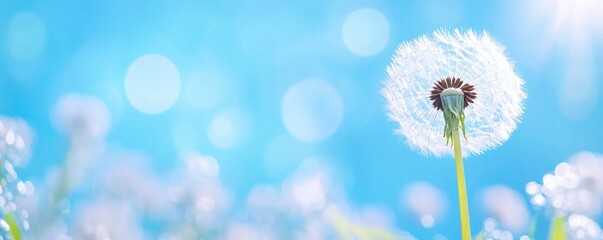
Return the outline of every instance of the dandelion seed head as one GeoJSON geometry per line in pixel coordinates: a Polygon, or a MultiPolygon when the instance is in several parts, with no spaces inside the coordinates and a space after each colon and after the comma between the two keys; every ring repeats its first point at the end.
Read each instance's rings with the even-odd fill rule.
{"type": "Polygon", "coordinates": [[[387,76],[382,87],[382,95],[387,99],[387,111],[390,118],[398,124],[397,134],[404,135],[410,146],[427,155],[431,154],[438,157],[452,154],[453,149],[446,145],[446,138],[442,136],[444,132],[444,120],[441,94],[462,93],[466,128],[466,140],[462,140],[461,148],[466,156],[477,155],[486,150],[494,148],[505,142],[516,128],[523,111],[523,102],[526,97],[523,87],[523,80],[513,71],[513,65],[505,55],[504,48],[486,33],[478,34],[473,31],[461,32],[456,29],[452,32],[441,30],[435,32],[430,36],[422,36],[414,40],[402,43],[398,48],[387,71],[387,76]]]}

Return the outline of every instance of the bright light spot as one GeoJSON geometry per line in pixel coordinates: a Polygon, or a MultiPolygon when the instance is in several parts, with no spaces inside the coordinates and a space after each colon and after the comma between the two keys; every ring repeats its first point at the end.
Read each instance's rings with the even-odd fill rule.
{"type": "Polygon", "coordinates": [[[555,175],[559,176],[557,177],[562,177],[566,176],[566,175],[571,173],[572,169],[572,167],[566,162],[562,162],[557,165],[554,172],[555,172],[555,175]]]}
{"type": "Polygon", "coordinates": [[[9,232],[10,231],[10,227],[8,223],[5,220],[1,219],[0,220],[0,226],[5,232],[9,232]]]}
{"type": "Polygon", "coordinates": [[[334,134],[339,127],[343,118],[344,112],[343,103],[339,94],[336,89],[326,82],[321,80],[312,79],[310,80],[303,80],[295,84],[288,89],[282,101],[281,110],[281,116],[288,131],[296,138],[305,142],[315,142],[323,140],[334,134]]]}
{"type": "Polygon", "coordinates": [[[20,181],[17,184],[17,191],[21,194],[25,194],[26,191],[26,187],[24,182],[20,181]]]}
{"type": "Polygon", "coordinates": [[[178,98],[180,90],[180,75],[175,65],[167,58],[158,54],[146,54],[135,60],[130,66],[126,74],[125,81],[125,92],[128,100],[134,108],[141,112],[148,114],[159,114],[171,108],[175,103],[178,98]]]}
{"type": "Polygon", "coordinates": [[[15,143],[16,136],[14,132],[15,131],[9,130],[8,130],[5,136],[6,143],[9,145],[11,145],[15,143]]]}
{"type": "Polygon", "coordinates": [[[366,57],[375,55],[382,51],[388,43],[390,34],[389,23],[386,17],[379,11],[372,8],[363,8],[354,11],[347,16],[344,22],[342,30],[342,35],[344,43],[349,50],[355,54],[361,56],[366,57]]]}
{"type": "Polygon", "coordinates": [[[540,185],[537,183],[533,181],[526,183],[525,191],[530,195],[534,195],[540,192],[540,185]]]}
{"type": "Polygon", "coordinates": [[[546,200],[544,196],[542,194],[538,194],[531,198],[531,203],[537,206],[541,206],[541,207],[545,205],[546,204],[546,200]]]}
{"type": "Polygon", "coordinates": [[[204,72],[195,75],[189,79],[184,88],[184,96],[186,101],[192,106],[201,109],[207,109],[215,106],[226,98],[228,93],[229,88],[227,80],[222,76],[216,73],[209,72],[209,73],[204,72]]]}
{"type": "Polygon", "coordinates": [[[421,223],[425,228],[429,228],[433,227],[435,223],[435,219],[430,215],[423,215],[421,218],[421,223]]]}
{"type": "Polygon", "coordinates": [[[8,40],[7,42],[10,55],[18,60],[29,60],[35,58],[42,50],[45,44],[46,37],[45,28],[43,22],[36,14],[29,12],[22,12],[14,15],[10,21],[8,28],[8,40]]]}
{"type": "Polygon", "coordinates": [[[545,174],[543,177],[543,184],[546,188],[551,189],[555,189],[557,185],[557,182],[556,177],[551,174],[545,174]]]}
{"type": "Polygon", "coordinates": [[[241,113],[230,111],[223,111],[214,117],[209,126],[208,133],[208,137],[211,143],[216,147],[222,149],[226,149],[234,147],[241,139],[246,131],[244,123],[244,117],[241,113]]]}

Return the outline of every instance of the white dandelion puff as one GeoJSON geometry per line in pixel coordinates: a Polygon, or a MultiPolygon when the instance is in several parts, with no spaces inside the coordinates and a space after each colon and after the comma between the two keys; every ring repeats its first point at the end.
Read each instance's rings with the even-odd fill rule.
{"type": "Polygon", "coordinates": [[[477,155],[486,150],[494,148],[505,142],[516,128],[523,111],[523,102],[526,97],[523,87],[523,80],[513,71],[513,63],[505,56],[504,48],[485,32],[478,34],[471,30],[463,33],[456,29],[452,32],[436,31],[430,36],[422,36],[412,41],[403,43],[399,46],[387,71],[387,77],[381,92],[387,100],[387,108],[389,117],[400,125],[396,132],[406,137],[410,146],[427,155],[431,154],[435,156],[452,155],[453,149],[447,145],[451,144],[452,130],[456,125],[445,124],[445,118],[455,117],[459,120],[464,139],[461,148],[465,155],[477,155]]]}

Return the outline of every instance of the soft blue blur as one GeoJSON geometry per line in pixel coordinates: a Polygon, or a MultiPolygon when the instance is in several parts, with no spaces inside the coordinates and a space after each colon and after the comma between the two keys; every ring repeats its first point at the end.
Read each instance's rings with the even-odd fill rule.
{"type": "MultiPolygon", "coordinates": [[[[94,1],[27,1],[0,1],[0,114],[25,119],[35,131],[33,158],[20,171],[22,178],[43,181],[48,170],[62,164],[69,139],[54,128],[50,118],[53,107],[61,96],[74,92],[96,96],[107,104],[111,113],[111,127],[106,140],[112,146],[144,153],[152,160],[152,169],[159,173],[166,173],[180,164],[181,149],[185,148],[215,157],[220,165],[220,178],[233,194],[236,204],[242,204],[250,188],[259,183],[280,183],[307,157],[320,157],[333,166],[340,175],[349,198],[353,205],[377,204],[389,207],[395,215],[396,225],[421,239],[427,239],[439,233],[452,237],[459,234],[454,165],[452,159],[425,157],[410,149],[402,137],[392,134],[396,126],[384,115],[384,101],[379,92],[386,68],[398,44],[441,28],[453,28],[485,30],[506,47],[507,54],[516,63],[516,71],[524,78],[528,97],[522,123],[502,147],[465,160],[467,185],[474,231],[480,229],[485,215],[477,201],[479,191],[490,185],[504,184],[523,194],[528,204],[524,188],[528,181],[539,181],[558,164],[579,151],[603,152],[603,67],[603,17],[578,14],[558,20],[553,1],[385,1],[94,1]],[[343,118],[332,135],[323,140],[304,142],[292,136],[286,128],[281,114],[283,98],[289,87],[304,79],[320,79],[330,84],[338,92],[343,104],[343,118]],[[160,54],[171,60],[179,72],[181,88],[175,104],[165,112],[154,115],[146,114],[134,108],[127,98],[124,83],[129,66],[139,57],[149,53],[160,54]],[[347,47],[342,36],[342,28],[347,15],[362,7],[374,8],[384,15],[389,25],[389,32],[385,47],[372,56],[357,55],[347,47]],[[400,207],[400,194],[406,185],[417,180],[429,182],[443,190],[449,202],[444,220],[431,229],[425,229],[410,215],[400,207]],[[224,78],[222,99],[210,107],[199,108],[186,101],[188,84],[196,75],[224,78]],[[31,12],[38,16],[44,27],[40,42],[15,50],[10,25],[14,15],[21,12],[31,12]],[[224,113],[234,115],[243,122],[236,143],[226,148],[217,148],[207,135],[214,116],[224,113]],[[272,149],[266,150],[274,139],[281,139],[272,149]]],[[[580,12],[603,6],[599,1],[569,1],[580,12]]],[[[82,194],[95,194],[92,185],[88,192],[82,194]]]]}

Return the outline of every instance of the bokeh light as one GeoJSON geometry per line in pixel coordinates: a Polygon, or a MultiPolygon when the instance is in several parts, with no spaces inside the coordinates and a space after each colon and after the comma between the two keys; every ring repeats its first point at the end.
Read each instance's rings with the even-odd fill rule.
{"type": "Polygon", "coordinates": [[[43,22],[37,14],[30,12],[21,12],[12,16],[7,29],[8,38],[6,42],[10,54],[14,59],[22,61],[26,60],[30,60],[38,56],[43,49],[46,41],[46,30],[43,22]]]}
{"type": "Polygon", "coordinates": [[[371,8],[362,8],[351,12],[346,18],[343,24],[342,31],[342,36],[345,46],[353,53],[359,56],[367,57],[375,55],[381,52],[386,46],[389,41],[390,33],[390,24],[386,17],[378,10],[371,8]]]}
{"type": "Polygon", "coordinates": [[[164,56],[157,54],[146,54],[136,59],[130,66],[125,76],[125,92],[128,100],[133,107],[139,111],[148,114],[159,114],[169,109],[174,105],[180,94],[180,74],[174,63],[164,56]]]}
{"type": "Polygon", "coordinates": [[[220,111],[211,121],[208,128],[208,137],[210,141],[216,148],[223,149],[227,149],[235,146],[243,140],[247,132],[247,119],[246,114],[239,110],[235,109],[220,111]]]}
{"type": "Polygon", "coordinates": [[[286,92],[283,98],[281,106],[281,116],[285,126],[291,135],[301,141],[308,142],[316,142],[326,139],[336,132],[342,122],[344,115],[344,107],[343,102],[337,90],[328,83],[322,80],[314,79],[310,79],[300,81],[291,86],[286,92]]]}

